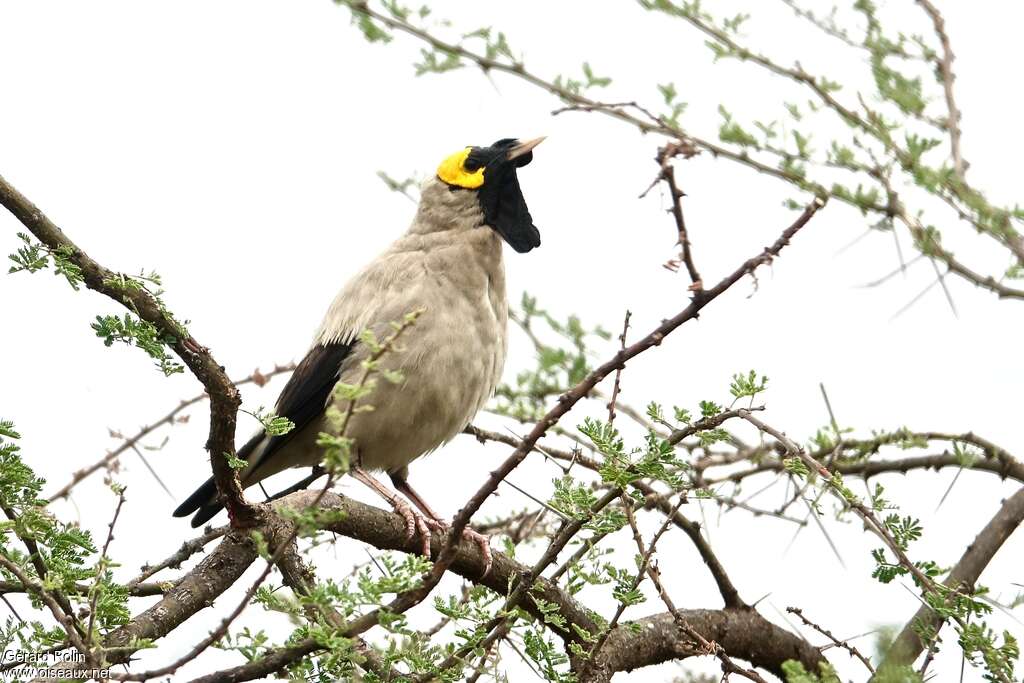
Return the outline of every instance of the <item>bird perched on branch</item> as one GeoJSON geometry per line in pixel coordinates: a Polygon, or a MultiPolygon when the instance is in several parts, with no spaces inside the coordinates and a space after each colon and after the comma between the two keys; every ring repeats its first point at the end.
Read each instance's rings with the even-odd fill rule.
{"type": "MultiPolygon", "coordinates": [[[[534,149],[544,138],[530,140],[502,139],[487,147],[468,147],[444,159],[434,176],[423,184],[417,214],[407,232],[344,286],[331,305],[307,355],[301,361],[277,400],[276,413],[294,422],[294,428],[284,435],[257,434],[237,452],[248,464],[239,475],[245,488],[287,468],[319,465],[324,452],[316,443],[320,432],[329,430],[326,414],[338,382],[356,384],[369,348],[358,339],[365,328],[384,338],[391,323],[418,309],[424,312],[404,334],[400,384],[380,383],[369,399],[375,410],[353,414],[345,434],[356,441],[350,473],[386,499],[405,519],[410,536],[418,531],[429,551],[429,527],[444,528],[444,522],[408,484],[408,464],[446,442],[463,430],[492,394],[501,376],[507,348],[507,304],[501,240],[522,254],[541,244],[518,182],[517,169],[531,162],[534,149]],[[375,479],[369,471],[386,471],[396,489],[423,513],[414,512],[403,498],[375,479]]],[[[175,517],[193,514],[192,527],[205,523],[223,507],[212,477],[174,511],[175,517]]],[[[467,529],[486,551],[486,538],[467,529]]]]}

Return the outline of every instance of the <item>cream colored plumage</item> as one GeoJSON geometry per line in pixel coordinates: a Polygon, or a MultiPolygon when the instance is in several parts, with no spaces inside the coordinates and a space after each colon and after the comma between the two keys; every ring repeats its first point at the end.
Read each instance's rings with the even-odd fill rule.
{"type": "MultiPolygon", "coordinates": [[[[520,192],[515,169],[529,162],[538,141],[503,140],[487,148],[471,148],[448,159],[442,167],[445,180],[435,176],[423,183],[418,211],[409,229],[376,259],[351,278],[331,304],[308,352],[280,396],[276,411],[297,423],[294,431],[283,437],[257,435],[238,452],[250,465],[240,474],[244,486],[250,486],[287,468],[318,465],[323,450],[315,444],[319,433],[330,429],[325,416],[335,382],[357,383],[369,349],[357,339],[365,328],[382,340],[392,331],[391,325],[413,311],[422,311],[416,322],[403,333],[400,352],[387,357],[385,365],[401,371],[405,379],[399,385],[381,380],[367,400],[375,409],[352,416],[346,435],[355,439],[354,472],[399,508],[404,505],[378,483],[366,480],[361,470],[387,471],[398,488],[437,523],[437,516],[407,485],[408,464],[458,435],[491,396],[501,376],[507,349],[507,307],[502,238],[522,253],[539,245],[539,237],[520,192]],[[453,157],[470,181],[463,185],[450,171],[453,157]]],[[[174,512],[178,517],[196,512],[192,525],[202,524],[221,508],[211,479],[174,512]]]]}
{"type": "MultiPolygon", "coordinates": [[[[401,321],[407,312],[423,310],[416,323],[402,335],[403,351],[388,358],[386,366],[402,371],[405,380],[399,385],[381,381],[368,400],[375,410],[354,415],[346,433],[356,441],[359,465],[368,470],[395,472],[457,435],[490,397],[499,381],[506,354],[507,308],[501,238],[491,229],[482,229],[483,216],[476,198],[469,192],[454,192],[434,177],[423,185],[419,209],[410,230],[346,284],[332,303],[316,335],[315,344],[352,343],[363,329],[372,330],[379,340],[388,337],[391,323],[401,321]]],[[[260,479],[289,467],[318,464],[323,450],[315,444],[317,434],[330,428],[320,418],[295,435],[304,447],[292,448],[269,469],[260,469],[260,479]]],[[[343,360],[340,381],[357,384],[367,347],[359,346],[343,360]]]]}

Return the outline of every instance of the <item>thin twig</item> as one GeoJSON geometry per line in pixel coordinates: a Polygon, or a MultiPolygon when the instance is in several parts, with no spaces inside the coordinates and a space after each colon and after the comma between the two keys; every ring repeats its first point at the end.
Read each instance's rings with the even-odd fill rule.
{"type": "MultiPolygon", "coordinates": [[[[618,367],[615,371],[613,388],[610,400],[607,405],[608,411],[608,421],[609,425],[613,423],[615,418],[617,401],[619,396],[621,375],[623,367],[618,367]]],[[[619,338],[620,342],[620,350],[624,350],[626,346],[627,333],[631,316],[631,311],[627,310],[624,317],[623,327],[622,332],[619,338]]]]}
{"type": "Polygon", "coordinates": [[[112,518],[108,526],[108,533],[95,568],[96,576],[90,591],[89,621],[86,630],[86,638],[88,642],[92,643],[96,612],[96,606],[100,591],[100,585],[108,568],[108,551],[114,537],[114,530],[125,501],[124,490],[123,486],[118,492],[118,501],[112,518]]]}
{"type": "MultiPolygon", "coordinates": [[[[949,589],[971,591],[985,569],[1009,537],[1024,521],[1024,487],[1003,502],[999,509],[964,552],[943,583],[949,589]]],[[[926,625],[938,631],[943,621],[929,605],[922,605],[915,615],[908,621],[886,654],[881,668],[895,664],[908,664],[914,661],[924,648],[918,632],[917,625],[926,625]]]]}
{"type": "Polygon", "coordinates": [[[224,526],[206,532],[197,538],[187,541],[174,553],[164,560],[155,564],[142,567],[141,573],[126,584],[127,588],[131,589],[137,586],[163,569],[180,567],[181,563],[193,555],[202,551],[207,544],[216,539],[221,537],[228,531],[228,527],[224,526]]]}
{"type": "MultiPolygon", "coordinates": [[[[880,539],[905,572],[911,575],[924,595],[932,593],[945,595],[936,581],[922,571],[920,566],[909,559],[904,549],[896,540],[888,529],[866,505],[843,487],[840,479],[783,433],[750,414],[746,413],[741,416],[760,430],[769,434],[784,445],[789,455],[798,458],[812,471],[822,477],[823,485],[865,522],[865,527],[880,539]]],[[[1016,527],[1024,517],[1024,489],[1014,497],[1015,512],[1011,529],[1016,527]]],[[[973,567],[975,562],[983,567],[1006,538],[1003,537],[991,546],[990,552],[982,553],[977,556],[971,554],[973,567]]],[[[958,582],[950,583],[948,578],[945,593],[971,594],[970,585],[965,593],[958,582]]],[[[965,619],[954,614],[950,617],[962,627],[966,627],[965,619]]],[[[1011,683],[1001,672],[995,671],[997,678],[1004,683],[1011,683]]],[[[1006,528],[1005,523],[998,523],[994,520],[990,524],[1002,531],[1006,528]]],[[[895,644],[890,653],[897,651],[895,644]]],[[[908,626],[905,630],[913,630],[908,626]]]]}
{"type": "Polygon", "coordinates": [[[961,184],[966,182],[966,172],[968,165],[963,158],[961,150],[961,132],[960,127],[961,113],[956,104],[954,93],[955,76],[952,66],[955,59],[948,34],[946,33],[944,18],[934,4],[928,0],[917,0],[918,4],[922,7],[932,20],[935,32],[940,41],[942,49],[942,57],[935,60],[943,87],[948,113],[947,120],[954,171],[961,184]]]}
{"type": "Polygon", "coordinates": [[[85,662],[91,666],[95,661],[94,655],[80,635],[80,630],[73,615],[66,614],[52,592],[34,580],[27,574],[14,562],[0,553],[0,565],[14,576],[31,593],[37,596],[47,607],[56,621],[61,625],[72,645],[83,655],[85,662]]]}
{"type": "MultiPolygon", "coordinates": [[[[68,496],[74,487],[90,475],[103,468],[107,467],[119,456],[129,449],[138,445],[141,440],[162,426],[175,424],[181,411],[207,398],[208,394],[205,391],[189,399],[181,401],[178,405],[158,420],[141,428],[137,433],[130,437],[124,438],[123,443],[91,465],[74,472],[71,481],[48,498],[49,504],[68,496]]],[[[294,362],[282,365],[276,365],[268,372],[255,371],[247,377],[234,381],[235,386],[253,383],[261,387],[271,378],[277,375],[292,372],[295,367],[294,362]]]]}
{"type": "MultiPolygon", "coordinates": [[[[621,497],[622,503],[639,555],[639,561],[636,575],[631,584],[629,592],[636,591],[646,575],[658,542],[671,525],[672,517],[686,501],[686,497],[682,495],[656,533],[649,544],[645,547],[633,510],[634,501],[622,491],[621,497]]],[[[612,618],[587,655],[588,665],[593,665],[597,660],[602,648],[607,641],[608,636],[617,626],[628,605],[626,601],[620,601],[612,618]]]]}
{"type": "Polygon", "coordinates": [[[685,195],[678,187],[675,179],[674,168],[671,162],[672,158],[680,154],[688,157],[693,155],[694,151],[691,145],[686,145],[678,142],[670,141],[660,148],[655,159],[658,163],[660,168],[659,176],[668,186],[672,206],[671,210],[677,229],[677,243],[680,248],[680,257],[687,270],[691,282],[690,291],[700,291],[703,287],[703,282],[693,260],[691,244],[682,209],[682,199],[685,195]]]}
{"type": "Polygon", "coordinates": [[[801,619],[803,623],[825,636],[835,645],[846,650],[861,661],[873,675],[875,670],[869,659],[862,654],[855,646],[851,645],[848,641],[839,639],[828,630],[809,620],[804,614],[801,608],[794,607],[787,607],[786,611],[795,615],[801,619]]]}
{"type": "Polygon", "coordinates": [[[723,681],[727,681],[729,674],[734,673],[757,683],[767,683],[756,671],[741,667],[734,662],[723,647],[719,643],[707,639],[692,626],[690,622],[678,609],[669,595],[661,579],[660,571],[657,565],[652,563],[648,566],[647,571],[657,591],[660,598],[665,605],[679,629],[699,645],[704,653],[713,655],[719,659],[723,672],[723,681]]]}

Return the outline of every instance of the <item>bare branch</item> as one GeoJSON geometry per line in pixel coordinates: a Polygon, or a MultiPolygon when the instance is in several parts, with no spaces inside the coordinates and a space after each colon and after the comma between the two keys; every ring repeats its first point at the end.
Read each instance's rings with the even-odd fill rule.
{"type": "MultiPolygon", "coordinates": [[[[620,390],[621,373],[623,368],[619,367],[615,371],[612,394],[607,405],[608,411],[608,424],[613,423],[616,415],[616,408],[620,390]]],[[[619,338],[620,342],[620,350],[625,349],[630,319],[632,314],[631,311],[627,310],[624,317],[623,327],[622,332],[619,338]]]]}
{"type": "Polygon", "coordinates": [[[675,170],[671,163],[671,159],[677,155],[691,156],[697,152],[692,146],[670,141],[659,149],[656,159],[660,168],[659,178],[665,182],[668,188],[672,205],[671,212],[676,223],[681,260],[685,264],[691,283],[690,288],[692,292],[703,288],[703,282],[694,262],[692,253],[691,244],[682,209],[682,200],[684,193],[678,188],[675,178],[675,170]]]}
{"type": "Polygon", "coordinates": [[[948,34],[946,33],[944,18],[934,4],[928,0],[917,0],[918,3],[930,17],[933,23],[934,29],[942,47],[942,58],[936,60],[942,83],[948,112],[947,123],[950,138],[951,154],[953,161],[955,174],[960,182],[966,182],[965,176],[968,165],[963,158],[960,145],[961,133],[960,125],[961,113],[956,104],[953,87],[955,80],[955,76],[952,66],[955,59],[948,34]]]}
{"type": "MultiPolygon", "coordinates": [[[[182,402],[158,420],[141,428],[136,434],[123,440],[122,444],[106,454],[93,464],[74,472],[71,481],[49,497],[48,502],[52,503],[68,496],[74,487],[93,473],[109,466],[126,450],[137,447],[141,440],[164,425],[173,425],[177,420],[180,412],[208,397],[206,391],[182,402]]],[[[274,376],[292,372],[295,367],[294,363],[276,365],[266,373],[256,370],[247,377],[234,381],[235,387],[250,383],[261,386],[274,376]]]]}
{"type": "Polygon", "coordinates": [[[130,589],[139,585],[144,581],[162,570],[168,568],[177,568],[192,555],[202,551],[208,543],[224,535],[229,531],[227,526],[208,530],[198,537],[185,542],[177,551],[164,560],[153,565],[143,566],[140,574],[125,585],[130,589]]]}
{"type": "Polygon", "coordinates": [[[862,654],[857,648],[845,640],[841,640],[834,636],[830,631],[811,621],[804,614],[801,608],[794,607],[788,607],[786,611],[795,615],[800,618],[803,623],[817,631],[828,638],[835,646],[845,649],[853,656],[859,659],[869,671],[873,674],[875,670],[869,659],[862,654]]]}
{"type": "Polygon", "coordinates": [[[636,343],[617,352],[614,357],[595,369],[579,384],[560,396],[556,405],[538,422],[530,433],[507,459],[493,471],[487,481],[470,499],[454,518],[449,538],[453,540],[459,537],[473,515],[483,503],[497,488],[499,483],[520,464],[534,447],[537,441],[598,383],[632,358],[662,343],[665,337],[688,321],[694,319],[704,307],[730,288],[744,276],[752,273],[761,265],[770,263],[825,204],[825,200],[816,198],[793,224],[783,231],[776,241],[757,255],[747,260],[712,288],[693,292],[692,303],[675,316],[665,321],[654,330],[636,343]]]}
{"type": "Polygon", "coordinates": [[[123,487],[118,493],[118,501],[111,521],[108,526],[108,533],[102,549],[101,554],[96,566],[96,574],[93,584],[90,589],[89,619],[86,631],[88,641],[92,643],[94,631],[97,601],[99,596],[99,587],[104,575],[108,568],[108,551],[114,537],[114,530],[125,501],[124,491],[123,487]]]}
{"type": "Polygon", "coordinates": [[[172,340],[170,346],[205,388],[211,399],[209,438],[206,445],[211,457],[211,465],[218,489],[225,501],[234,523],[251,524],[255,518],[255,509],[244,497],[236,471],[230,467],[227,456],[236,453],[234,445],[237,411],[241,401],[239,392],[207,348],[202,346],[144,289],[117,286],[121,279],[118,274],[97,263],[72,241],[38,208],[0,176],[0,202],[38,239],[49,249],[67,253],[69,259],[80,269],[87,287],[105,295],[127,308],[157,329],[163,338],[172,340]]]}

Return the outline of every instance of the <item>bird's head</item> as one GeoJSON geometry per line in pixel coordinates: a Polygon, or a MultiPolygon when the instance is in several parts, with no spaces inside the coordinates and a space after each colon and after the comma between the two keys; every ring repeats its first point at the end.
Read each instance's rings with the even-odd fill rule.
{"type": "Polygon", "coordinates": [[[454,191],[464,191],[475,192],[484,216],[485,223],[498,232],[504,240],[518,252],[525,253],[540,245],[540,233],[534,225],[518,182],[516,169],[532,162],[534,148],[545,139],[541,137],[526,141],[515,139],[502,139],[486,147],[468,147],[446,158],[437,169],[437,177],[454,191]]]}

